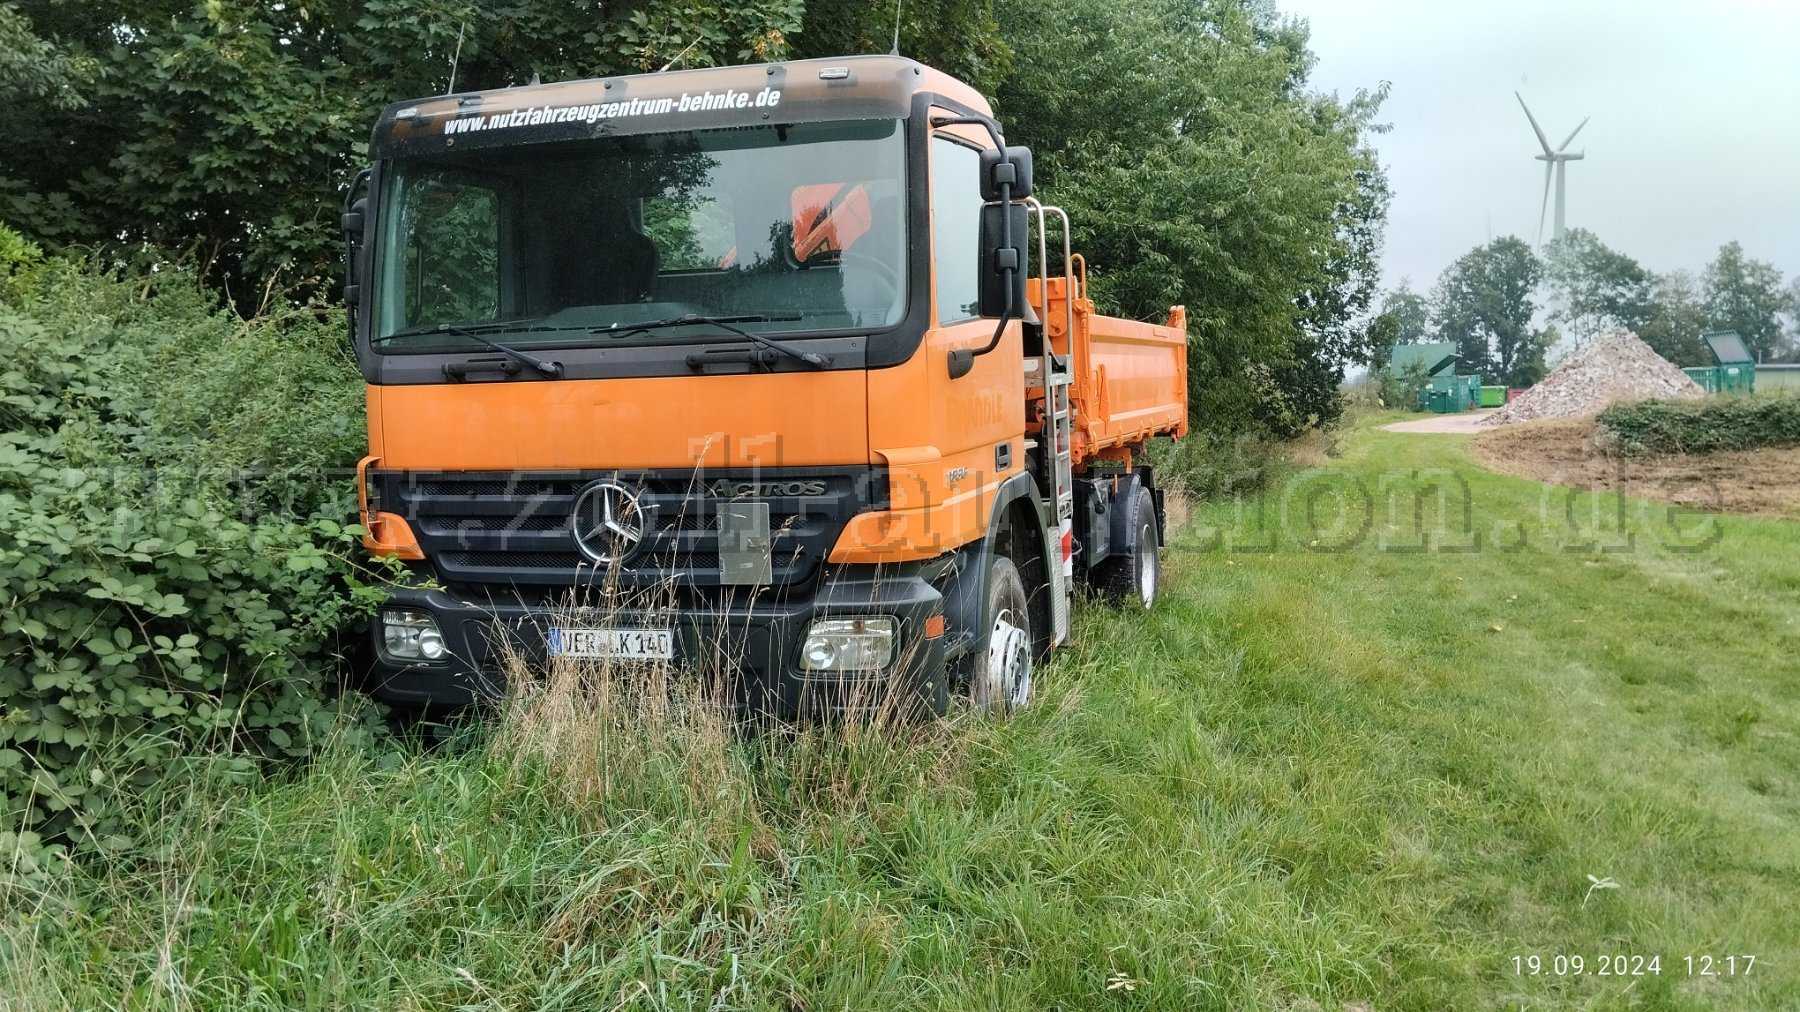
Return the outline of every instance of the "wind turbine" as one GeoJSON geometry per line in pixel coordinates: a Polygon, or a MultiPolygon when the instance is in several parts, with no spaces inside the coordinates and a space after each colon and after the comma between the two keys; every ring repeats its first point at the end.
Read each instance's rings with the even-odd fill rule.
{"type": "Polygon", "coordinates": [[[1546,136],[1520,94],[1515,90],[1515,95],[1526,115],[1544,153],[1533,157],[1546,163],[1544,195],[1540,211],[1538,242],[1541,247],[1545,211],[1548,206],[1552,172],[1555,178],[1556,198],[1553,241],[1561,239],[1565,233],[1566,163],[1584,159],[1585,151],[1567,154],[1566,149],[1592,117],[1584,118],[1559,147],[1552,151],[1546,136]]]}

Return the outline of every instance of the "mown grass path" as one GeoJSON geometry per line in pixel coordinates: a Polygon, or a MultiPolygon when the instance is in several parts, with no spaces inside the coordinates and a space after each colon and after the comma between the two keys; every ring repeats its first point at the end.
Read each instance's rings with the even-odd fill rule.
{"type": "Polygon", "coordinates": [[[0,965],[0,1007],[264,1008],[1305,1009],[1797,1008],[1800,992],[1800,523],[1691,516],[1487,474],[1468,462],[1465,438],[1358,430],[1330,466],[1300,473],[1259,499],[1200,507],[1172,550],[1164,603],[1150,616],[1084,608],[1075,647],[1044,673],[1041,705],[1007,723],[957,718],[904,740],[746,748],[674,733],[630,748],[632,776],[572,786],[557,768],[479,741],[453,754],[343,755],[252,790],[223,784],[146,805],[142,831],[159,852],[10,897],[0,965]]]}
{"type": "MultiPolygon", "coordinates": [[[[1144,732],[1120,778],[1150,777],[1160,789],[1139,791],[1142,875],[1178,882],[1191,863],[1200,893],[1183,883],[1192,945],[1218,947],[1208,970],[1279,1006],[1289,992],[1370,1001],[1376,1008],[1800,1008],[1800,523],[1707,516],[1492,475],[1470,464],[1466,438],[1363,430],[1350,434],[1343,458],[1252,501],[1206,506],[1180,542],[1169,605],[1146,621],[1104,616],[1086,625],[1085,685],[1107,684],[1106,670],[1131,673],[1107,688],[1106,719],[1144,732]],[[1615,956],[1660,958],[1660,976],[1601,976],[1615,956]],[[1758,957],[1748,977],[1704,976],[1726,951],[1758,957]]],[[[1176,945],[1159,972],[1196,972],[1176,945]]]]}

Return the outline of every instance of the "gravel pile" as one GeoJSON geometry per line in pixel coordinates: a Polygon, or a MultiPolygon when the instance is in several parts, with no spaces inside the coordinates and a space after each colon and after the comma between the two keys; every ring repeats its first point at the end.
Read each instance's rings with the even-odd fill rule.
{"type": "Polygon", "coordinates": [[[1677,367],[1655,353],[1648,345],[1626,330],[1599,337],[1572,353],[1540,382],[1481,422],[1493,425],[1542,419],[1593,416],[1615,401],[1704,397],[1704,390],[1677,367]]]}

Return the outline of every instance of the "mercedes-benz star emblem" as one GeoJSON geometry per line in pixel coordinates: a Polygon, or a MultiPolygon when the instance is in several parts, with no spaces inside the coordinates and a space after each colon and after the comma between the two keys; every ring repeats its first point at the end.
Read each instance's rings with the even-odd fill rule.
{"type": "Polygon", "coordinates": [[[614,481],[601,481],[586,487],[577,498],[572,519],[574,538],[582,552],[597,563],[616,564],[629,558],[641,545],[645,531],[645,512],[634,492],[614,481]]]}

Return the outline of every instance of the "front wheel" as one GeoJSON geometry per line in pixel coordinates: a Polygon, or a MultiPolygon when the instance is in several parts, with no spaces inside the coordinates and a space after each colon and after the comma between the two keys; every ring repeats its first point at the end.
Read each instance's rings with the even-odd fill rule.
{"type": "Polygon", "coordinates": [[[977,709],[993,713],[1008,713],[1026,706],[1032,696],[1033,644],[1027,595],[1017,567],[1008,557],[997,556],[990,562],[984,635],[969,660],[967,690],[969,701],[977,709]]]}
{"type": "Polygon", "coordinates": [[[1153,607],[1159,590],[1160,578],[1160,546],[1153,498],[1149,490],[1140,487],[1133,498],[1131,518],[1123,553],[1103,563],[1096,574],[1095,583],[1105,596],[1113,600],[1147,609],[1153,607]]]}

